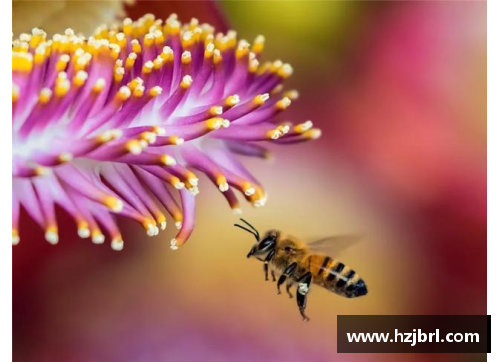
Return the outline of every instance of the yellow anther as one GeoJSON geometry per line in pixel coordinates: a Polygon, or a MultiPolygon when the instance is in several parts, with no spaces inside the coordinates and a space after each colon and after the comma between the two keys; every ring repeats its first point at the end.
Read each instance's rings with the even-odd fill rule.
{"type": "Polygon", "coordinates": [[[236,105],[240,102],[240,99],[238,95],[232,95],[228,97],[227,97],[225,101],[225,105],[229,107],[232,107],[236,105]]]}
{"type": "Polygon", "coordinates": [[[116,94],[116,99],[120,101],[125,101],[130,98],[131,94],[131,89],[127,86],[122,86],[116,94]]]}
{"type": "Polygon", "coordinates": [[[214,43],[208,43],[205,48],[204,57],[208,59],[212,58],[214,54],[215,47],[214,43]]]}
{"type": "Polygon", "coordinates": [[[12,70],[15,71],[28,72],[32,70],[33,64],[33,57],[31,53],[27,53],[15,52],[17,53],[12,53],[12,70]]]}
{"type": "Polygon", "coordinates": [[[149,94],[151,97],[155,97],[161,94],[162,92],[162,88],[159,86],[154,86],[149,90],[149,94]]]}
{"type": "Polygon", "coordinates": [[[132,46],[132,51],[137,54],[141,54],[142,53],[142,49],[140,43],[136,40],[138,39],[133,39],[130,43],[132,46]]]}
{"type": "Polygon", "coordinates": [[[220,117],[213,117],[215,118],[208,119],[206,122],[207,128],[211,130],[216,130],[222,127],[223,125],[223,121],[224,119],[220,117]]]}
{"type": "Polygon", "coordinates": [[[12,86],[12,102],[17,102],[18,98],[19,100],[20,92],[20,88],[17,84],[13,83],[12,86]]]}
{"type": "Polygon", "coordinates": [[[193,80],[191,76],[189,75],[185,75],[183,78],[181,83],[181,87],[184,89],[188,89],[192,84],[193,80]]]}
{"type": "Polygon", "coordinates": [[[288,90],[290,91],[286,91],[283,95],[286,97],[290,98],[292,100],[297,100],[299,97],[299,92],[296,90],[288,90]]]}
{"type": "Polygon", "coordinates": [[[214,50],[213,61],[214,65],[217,65],[221,63],[223,58],[222,57],[221,53],[218,48],[214,50]]]}
{"type": "Polygon", "coordinates": [[[139,155],[142,151],[143,149],[139,140],[134,140],[136,139],[128,141],[127,141],[124,146],[127,151],[128,152],[134,155],[139,155]]]}
{"type": "Polygon", "coordinates": [[[173,50],[170,47],[166,46],[163,49],[161,54],[160,55],[165,62],[172,62],[174,58],[173,50]]]}
{"type": "Polygon", "coordinates": [[[142,72],[145,74],[150,74],[152,72],[154,65],[155,64],[151,61],[147,61],[143,66],[142,68],[142,72]]]}
{"type": "Polygon", "coordinates": [[[141,97],[144,95],[145,87],[143,85],[139,85],[134,89],[132,93],[134,97],[140,98],[141,97]]]}
{"type": "Polygon", "coordinates": [[[181,58],[182,64],[187,65],[189,65],[191,62],[191,52],[187,51],[184,51],[182,54],[181,58]]]}
{"type": "Polygon", "coordinates": [[[48,103],[49,102],[51,98],[53,93],[51,89],[49,88],[42,88],[39,94],[38,100],[39,98],[39,103],[44,104],[48,103]]]}
{"type": "Polygon", "coordinates": [[[182,145],[184,143],[184,139],[174,135],[169,137],[169,144],[174,145],[182,145]]]}
{"type": "Polygon", "coordinates": [[[137,54],[132,52],[132,53],[129,54],[125,62],[125,67],[126,69],[130,69],[133,68],[134,65],[137,58],[137,54]]]}
{"type": "Polygon", "coordinates": [[[217,116],[222,114],[223,112],[223,107],[219,106],[212,106],[209,110],[209,115],[213,116],[217,116]]]}
{"type": "Polygon", "coordinates": [[[280,67],[278,71],[278,75],[282,77],[282,78],[286,78],[290,77],[293,73],[293,69],[291,65],[287,63],[288,64],[285,64],[281,67],[280,67]]]}
{"type": "Polygon", "coordinates": [[[260,35],[256,37],[252,46],[252,51],[257,54],[263,53],[262,52],[264,48],[265,39],[264,36],[260,35]]]}
{"type": "Polygon", "coordinates": [[[64,71],[66,68],[70,60],[70,58],[68,54],[64,54],[60,56],[56,64],[56,70],[59,72],[64,71]]]}
{"type": "Polygon", "coordinates": [[[291,100],[287,97],[285,97],[283,98],[277,102],[276,103],[276,108],[280,110],[284,110],[290,106],[291,102],[291,100]]]}
{"type": "Polygon", "coordinates": [[[303,133],[303,135],[305,138],[312,139],[317,139],[321,137],[322,133],[320,129],[314,128],[303,133]]]}
{"type": "Polygon", "coordinates": [[[98,93],[102,92],[106,85],[106,82],[104,78],[98,78],[94,84],[92,90],[94,93],[98,93]]]}
{"type": "Polygon", "coordinates": [[[253,101],[256,105],[261,106],[269,99],[269,94],[267,93],[263,93],[265,94],[258,95],[255,97],[254,97],[253,101]]]}
{"type": "Polygon", "coordinates": [[[77,72],[73,79],[73,83],[76,87],[80,87],[84,84],[88,78],[88,73],[85,71],[81,70],[77,72]]]}
{"type": "Polygon", "coordinates": [[[250,44],[245,40],[240,40],[236,52],[236,57],[239,59],[243,57],[248,55],[249,53],[250,44]]]}
{"type": "Polygon", "coordinates": [[[165,165],[168,166],[173,166],[177,164],[176,160],[174,158],[169,155],[164,154],[166,155],[160,155],[160,162],[165,165]]]}

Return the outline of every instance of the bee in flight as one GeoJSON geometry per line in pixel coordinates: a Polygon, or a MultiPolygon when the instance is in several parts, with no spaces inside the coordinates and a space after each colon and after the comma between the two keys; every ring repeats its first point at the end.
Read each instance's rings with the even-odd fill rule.
{"type": "Polygon", "coordinates": [[[315,284],[341,296],[352,298],[366,295],[368,291],[365,283],[356,272],[338,260],[326,255],[325,251],[335,249],[342,249],[353,243],[353,238],[348,236],[336,236],[319,240],[311,243],[306,243],[296,238],[282,234],[279,230],[270,230],[261,238],[258,230],[243,219],[239,219],[250,228],[237,224],[233,225],[254,235],[257,241],[248,253],[247,258],[254,257],[264,263],[265,280],[268,281],[269,266],[270,264],[272,279],[276,281],[275,273],[281,273],[277,283],[277,293],[281,294],[281,285],[286,282],[286,290],[290,298],[294,298],[289,289],[297,283],[296,298],[298,307],[304,322],[309,320],[305,313],[307,296],[311,283],[315,284]]]}

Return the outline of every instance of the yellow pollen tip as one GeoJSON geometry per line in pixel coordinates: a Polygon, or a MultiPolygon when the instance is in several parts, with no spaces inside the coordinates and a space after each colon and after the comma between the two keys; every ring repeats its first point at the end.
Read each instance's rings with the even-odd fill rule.
{"type": "Polygon", "coordinates": [[[152,87],[149,91],[149,95],[152,97],[155,97],[161,94],[162,92],[162,88],[159,86],[154,86],[156,87],[152,87]]]}
{"type": "Polygon", "coordinates": [[[14,229],[12,229],[12,244],[14,245],[18,245],[20,241],[20,239],[19,235],[18,230],[14,229]]]}
{"type": "Polygon", "coordinates": [[[257,54],[259,54],[263,52],[265,41],[265,37],[261,35],[260,35],[256,37],[252,46],[252,51],[257,54]]]}
{"type": "Polygon", "coordinates": [[[173,145],[182,145],[184,143],[184,139],[177,136],[170,136],[170,144],[173,145]]]}
{"type": "Polygon", "coordinates": [[[211,130],[216,130],[222,127],[224,119],[220,117],[216,117],[214,118],[208,119],[206,122],[207,128],[211,130]]]}
{"type": "Polygon", "coordinates": [[[65,163],[69,162],[73,159],[73,155],[72,154],[68,152],[63,152],[65,153],[61,153],[58,157],[60,163],[65,163]]]}
{"type": "Polygon", "coordinates": [[[191,85],[193,81],[192,77],[189,75],[185,75],[182,80],[181,85],[182,88],[184,89],[188,89],[191,85]]]}
{"type": "Polygon", "coordinates": [[[36,175],[39,176],[47,175],[50,174],[51,170],[50,168],[38,165],[37,165],[34,170],[36,175]]]}
{"type": "Polygon", "coordinates": [[[317,139],[321,137],[322,133],[323,132],[319,129],[314,128],[307,131],[303,134],[304,136],[305,137],[309,139],[317,139]]]}
{"type": "Polygon", "coordinates": [[[125,143],[125,148],[127,151],[128,152],[134,155],[139,155],[142,151],[143,149],[139,140],[130,140],[125,143]]]}
{"type": "Polygon", "coordinates": [[[38,101],[39,99],[39,103],[44,104],[48,103],[52,97],[52,95],[53,93],[51,89],[47,88],[42,88],[42,89],[39,94],[38,101]]]}
{"type": "Polygon", "coordinates": [[[276,107],[280,110],[284,110],[290,106],[291,105],[291,101],[290,98],[286,97],[285,97],[276,103],[276,107]]]}
{"type": "Polygon", "coordinates": [[[229,185],[225,176],[223,175],[217,175],[216,179],[216,183],[218,187],[221,192],[225,192],[228,191],[229,187],[229,185]]]}
{"type": "Polygon", "coordinates": [[[150,144],[154,144],[156,141],[157,134],[153,132],[151,132],[145,131],[147,132],[143,132],[140,134],[140,138],[150,144]]]}
{"type": "Polygon", "coordinates": [[[159,126],[153,126],[152,131],[158,135],[162,136],[166,134],[166,130],[163,128],[159,126]]]}
{"type": "Polygon", "coordinates": [[[253,101],[256,105],[261,106],[269,99],[269,95],[268,93],[264,93],[266,94],[259,95],[254,98],[253,101]]]}
{"type": "Polygon", "coordinates": [[[177,164],[176,160],[172,157],[169,155],[161,155],[160,158],[160,162],[165,165],[168,166],[173,166],[177,164]]]}
{"type": "Polygon", "coordinates": [[[267,138],[274,140],[276,140],[280,138],[282,134],[281,133],[278,129],[274,129],[276,130],[271,130],[267,132],[267,138]]]}
{"type": "Polygon", "coordinates": [[[217,116],[222,114],[223,112],[223,107],[219,106],[212,106],[209,111],[209,115],[213,116],[217,116]]]}
{"type": "Polygon", "coordinates": [[[131,89],[127,86],[121,86],[119,90],[116,95],[117,99],[121,101],[125,101],[129,99],[131,95],[131,89]]]}
{"type": "Polygon", "coordinates": [[[182,54],[181,58],[182,64],[187,65],[191,63],[191,52],[187,51],[184,51],[182,54]]]}
{"type": "Polygon", "coordinates": [[[299,97],[299,92],[296,90],[289,90],[283,94],[284,96],[290,98],[292,100],[297,100],[299,97]]]}
{"type": "Polygon", "coordinates": [[[18,85],[13,83],[12,86],[12,102],[16,102],[19,98],[20,93],[20,89],[18,85]]]}
{"type": "Polygon", "coordinates": [[[284,64],[283,66],[279,68],[278,73],[278,75],[282,77],[282,78],[286,78],[290,77],[293,73],[293,69],[291,65],[289,64],[284,64]]]}
{"type": "Polygon", "coordinates": [[[124,206],[123,202],[115,196],[109,195],[104,198],[103,203],[111,210],[116,213],[118,213],[122,211],[124,206]]]}
{"type": "Polygon", "coordinates": [[[104,78],[98,78],[94,84],[92,91],[95,93],[99,93],[103,91],[106,85],[106,82],[104,78]]]}
{"type": "Polygon", "coordinates": [[[227,98],[225,102],[225,105],[229,107],[232,107],[236,105],[240,102],[240,99],[238,95],[232,95],[227,98]]]}

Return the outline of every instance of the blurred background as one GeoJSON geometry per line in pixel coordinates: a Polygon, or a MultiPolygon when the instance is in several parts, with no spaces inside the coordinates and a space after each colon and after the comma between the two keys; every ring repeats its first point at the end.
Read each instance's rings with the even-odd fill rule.
{"type": "MultiPolygon", "coordinates": [[[[270,197],[267,206],[256,210],[245,204],[243,216],[262,231],[274,227],[308,240],[341,233],[363,234],[363,240],[338,257],[362,275],[370,291],[366,297],[348,300],[314,287],[308,298],[309,324],[301,321],[295,301],[276,294],[274,283],[263,281],[262,264],[245,257],[253,242],[251,236],[231,226],[237,220],[215,188],[205,182],[197,201],[197,226],[189,242],[176,253],[168,248],[173,229],[148,239],[137,224],[122,223],[127,244],[122,252],[113,252],[107,244],[98,246],[77,238],[72,226],[62,230],[60,243],[56,248],[43,241],[41,230],[13,249],[13,318],[14,356],[16,361],[341,361],[400,361],[401,355],[336,355],[336,318],[338,314],[486,314],[486,2],[391,2],[273,1],[196,2],[140,1],[124,5],[118,2],[50,2],[14,1],[14,31],[26,31],[47,21],[55,32],[71,25],[84,33],[95,25],[77,21],[85,16],[81,6],[111,19],[126,14],[134,18],[150,11],[160,18],[176,11],[184,22],[194,16],[223,28],[229,26],[249,40],[262,33],[266,38],[265,58],[291,62],[295,71],[287,86],[299,90],[300,98],[285,114],[286,119],[301,121],[311,119],[324,133],[318,141],[274,149],[274,158],[268,162],[248,160],[246,164],[266,187],[270,197]],[[42,6],[50,15],[29,21],[24,14],[42,6]]],[[[405,355],[405,360],[476,361],[483,356],[405,355]]]]}

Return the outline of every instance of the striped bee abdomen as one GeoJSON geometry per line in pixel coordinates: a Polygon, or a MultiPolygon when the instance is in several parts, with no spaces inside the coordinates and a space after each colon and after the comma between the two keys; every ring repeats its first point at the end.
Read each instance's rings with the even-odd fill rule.
{"type": "Polygon", "coordinates": [[[339,261],[328,256],[318,255],[310,255],[308,261],[309,269],[313,275],[315,283],[335,293],[349,298],[361,296],[367,294],[367,288],[365,283],[354,270],[339,261]]]}

